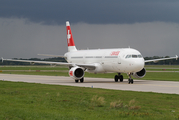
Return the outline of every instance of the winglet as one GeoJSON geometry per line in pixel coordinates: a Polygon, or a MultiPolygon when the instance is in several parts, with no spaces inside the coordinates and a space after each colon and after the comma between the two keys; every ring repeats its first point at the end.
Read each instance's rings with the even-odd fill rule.
{"type": "Polygon", "coordinates": [[[176,59],[177,61],[178,57],[176,54],[176,59]]]}
{"type": "Polygon", "coordinates": [[[1,57],[2,61],[3,64],[3,59],[4,61],[3,57],[1,57]]]}

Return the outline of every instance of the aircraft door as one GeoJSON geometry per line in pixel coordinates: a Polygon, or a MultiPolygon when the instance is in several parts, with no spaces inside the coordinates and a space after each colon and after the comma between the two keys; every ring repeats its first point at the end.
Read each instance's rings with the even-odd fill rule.
{"type": "Polygon", "coordinates": [[[118,64],[121,64],[121,59],[119,54],[118,57],[118,64]]]}
{"type": "Polygon", "coordinates": [[[120,72],[121,68],[121,58],[120,54],[118,55],[117,66],[116,64],[117,70],[119,70],[120,72]]]}

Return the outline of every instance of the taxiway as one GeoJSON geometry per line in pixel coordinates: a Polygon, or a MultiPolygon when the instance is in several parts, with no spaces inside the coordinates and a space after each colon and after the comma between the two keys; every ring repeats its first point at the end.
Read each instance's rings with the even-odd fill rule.
{"type": "Polygon", "coordinates": [[[31,75],[24,75],[6,74],[0,74],[0,80],[18,82],[39,83],[44,84],[62,85],[73,86],[84,87],[99,88],[108,89],[119,90],[134,91],[151,92],[162,93],[175,94],[179,94],[179,82],[167,81],[162,81],[144,80],[134,80],[134,84],[128,84],[128,83],[127,79],[124,79],[124,82],[113,82],[115,81],[111,78],[112,79],[100,78],[86,78],[85,76],[84,83],[75,83],[75,81],[69,77],[55,76],[49,76],[31,75]]]}

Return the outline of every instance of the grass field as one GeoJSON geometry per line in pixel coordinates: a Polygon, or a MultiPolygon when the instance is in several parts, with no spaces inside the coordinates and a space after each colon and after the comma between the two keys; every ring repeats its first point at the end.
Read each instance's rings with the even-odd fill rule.
{"type": "MultiPolygon", "coordinates": [[[[35,75],[40,75],[57,76],[69,76],[68,73],[68,68],[66,67],[58,66],[54,67],[48,66],[1,66],[0,69],[1,72],[0,73],[9,74],[18,74],[35,75]]],[[[150,80],[158,80],[175,81],[179,81],[179,66],[176,66],[164,65],[162,66],[146,66],[146,68],[147,72],[145,77],[141,79],[150,80]]],[[[85,77],[103,78],[109,78],[113,79],[116,74],[116,73],[99,74],[85,73],[85,77]]],[[[125,74],[123,74],[124,78],[126,79],[129,77],[125,74]]],[[[136,79],[135,77],[134,79],[136,79]]]]}
{"type": "Polygon", "coordinates": [[[99,120],[106,120],[117,119],[124,120],[128,119],[135,120],[150,120],[157,119],[166,120],[179,119],[179,95],[164,94],[140,92],[135,92],[115,90],[111,90],[91,88],[75,87],[55,85],[46,85],[30,83],[0,81],[0,119],[5,120],[35,120],[39,119],[42,120],[50,119],[53,120],[99,120]]]}
{"type": "Polygon", "coordinates": [[[146,65],[145,68],[150,71],[179,71],[179,65],[146,65]]]}
{"type": "MultiPolygon", "coordinates": [[[[135,120],[141,120],[145,119],[149,120],[154,119],[179,119],[179,95],[153,93],[141,92],[136,92],[115,90],[111,90],[91,88],[75,87],[55,85],[47,85],[30,83],[14,82],[0,81],[0,119],[9,120],[13,119],[18,120],[27,120],[38,119],[43,120],[47,119],[56,120],[81,120],[88,119],[86,120],[97,119],[105,120],[114,119],[120,119],[124,120],[128,119],[135,120]]],[[[54,67],[46,66],[0,66],[0,73],[7,74],[19,74],[38,75],[61,76],[68,76],[68,68],[59,66],[54,67]]],[[[179,81],[179,66],[146,66],[147,71],[149,71],[143,79],[156,80],[166,80],[179,81]]],[[[113,78],[116,73],[100,74],[93,74],[85,73],[85,77],[90,77],[113,78]]],[[[124,78],[128,78],[126,74],[123,74],[124,78]]]]}

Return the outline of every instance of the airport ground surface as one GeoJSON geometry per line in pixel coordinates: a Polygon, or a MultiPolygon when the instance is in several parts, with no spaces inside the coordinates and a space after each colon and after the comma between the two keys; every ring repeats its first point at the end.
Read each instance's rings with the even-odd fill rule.
{"type": "Polygon", "coordinates": [[[8,81],[21,82],[38,83],[45,84],[64,85],[72,86],[85,87],[101,88],[108,89],[121,90],[134,91],[151,92],[162,93],[175,94],[179,94],[179,82],[167,81],[162,81],[144,80],[134,80],[134,84],[128,84],[128,80],[124,78],[124,82],[114,82],[114,80],[113,79],[103,78],[85,78],[85,79],[84,83],[75,83],[75,81],[69,77],[55,76],[49,76],[31,75],[24,75],[6,74],[0,74],[0,80],[8,81]]]}

